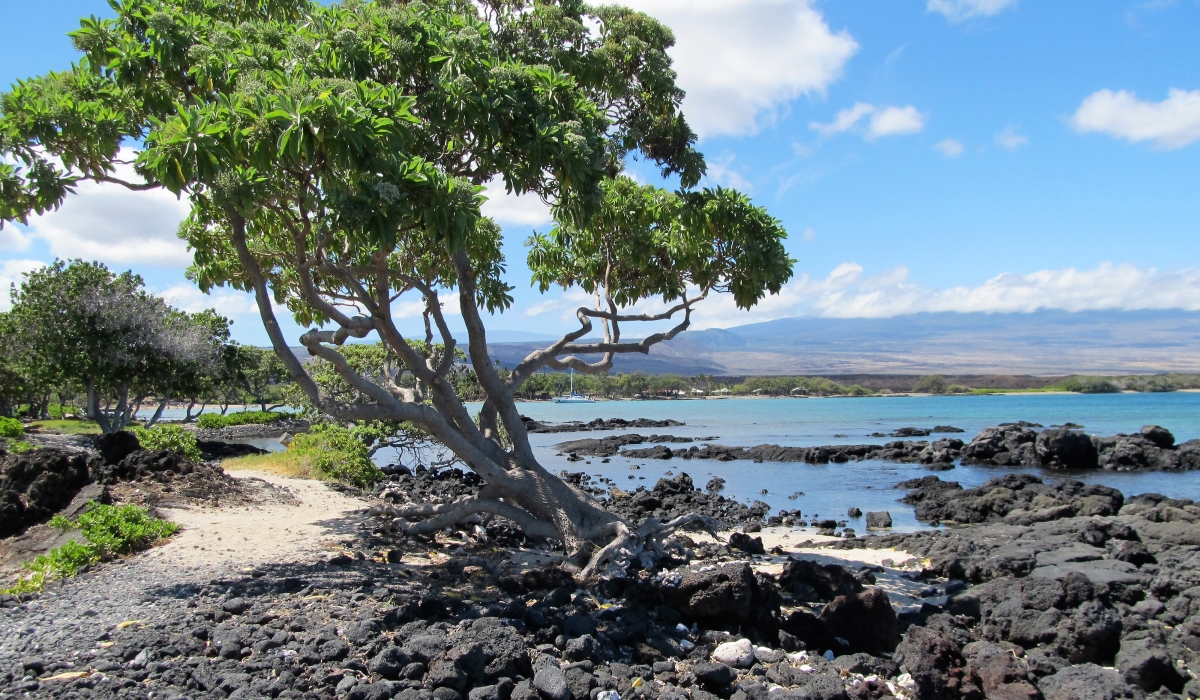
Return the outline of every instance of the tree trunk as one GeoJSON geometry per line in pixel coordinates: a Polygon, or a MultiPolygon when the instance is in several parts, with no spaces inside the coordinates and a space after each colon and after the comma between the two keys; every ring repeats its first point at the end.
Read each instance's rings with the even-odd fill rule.
{"type": "Polygon", "coordinates": [[[96,394],[96,381],[94,377],[89,377],[87,381],[87,393],[85,414],[85,418],[91,420],[96,420],[96,409],[98,405],[98,400],[96,394]]]}
{"type": "MultiPolygon", "coordinates": [[[[144,424],[144,428],[149,429],[160,420],[165,408],[171,397],[171,393],[173,388],[173,382],[168,382],[166,389],[153,416],[144,424]]],[[[139,405],[140,408],[140,400],[139,405]]]]}

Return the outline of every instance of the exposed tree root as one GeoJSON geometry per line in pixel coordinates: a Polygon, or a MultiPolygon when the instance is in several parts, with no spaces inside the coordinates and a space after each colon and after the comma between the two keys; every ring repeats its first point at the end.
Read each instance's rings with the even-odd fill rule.
{"type": "Polygon", "coordinates": [[[513,522],[530,538],[572,542],[574,551],[568,558],[565,567],[573,571],[581,581],[604,575],[619,575],[636,559],[644,569],[651,566],[666,555],[662,542],[682,528],[699,526],[716,537],[719,523],[712,517],[695,513],[683,515],[665,523],[651,516],[637,526],[610,513],[606,521],[586,531],[577,530],[565,538],[554,524],[534,517],[525,509],[497,498],[467,497],[448,504],[411,505],[397,509],[399,516],[392,522],[401,532],[412,535],[429,534],[444,528],[470,522],[478,522],[478,515],[487,514],[503,517],[513,522]],[[597,549],[593,547],[604,540],[608,541],[597,549]]]}

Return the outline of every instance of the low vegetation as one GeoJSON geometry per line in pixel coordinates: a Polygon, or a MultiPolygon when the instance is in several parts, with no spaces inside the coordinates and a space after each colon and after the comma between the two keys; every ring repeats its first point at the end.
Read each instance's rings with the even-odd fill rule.
{"type": "Polygon", "coordinates": [[[93,502],[76,522],[58,515],[50,521],[50,525],[64,531],[79,529],[86,542],[72,540],[37,557],[25,565],[26,572],[13,587],[0,592],[17,595],[40,592],[51,581],[73,577],[95,563],[131,554],[177,533],[181,527],[175,523],[154,517],[144,508],[133,505],[118,506],[104,505],[93,502]]]}
{"type": "Polygon", "coordinates": [[[97,435],[102,433],[101,428],[95,421],[67,419],[32,421],[28,426],[43,432],[73,435],[97,435]]]}
{"type": "Polygon", "coordinates": [[[195,434],[177,425],[159,425],[149,429],[138,427],[132,429],[142,447],[148,450],[159,450],[164,449],[173,451],[192,461],[198,462],[203,459],[195,434]]]}
{"type": "Polygon", "coordinates": [[[24,437],[25,433],[24,428],[20,421],[12,418],[0,417],[0,438],[19,438],[24,437]]]}
{"type": "Polygon", "coordinates": [[[225,470],[261,470],[295,478],[337,481],[359,487],[369,486],[384,476],[371,460],[369,445],[357,431],[326,423],[315,425],[310,432],[297,435],[284,451],[267,454],[227,459],[221,464],[225,470]]]}
{"type": "Polygon", "coordinates": [[[294,417],[291,413],[279,411],[245,411],[228,414],[202,414],[197,420],[197,425],[204,429],[219,429],[233,426],[267,424],[294,417]]]}

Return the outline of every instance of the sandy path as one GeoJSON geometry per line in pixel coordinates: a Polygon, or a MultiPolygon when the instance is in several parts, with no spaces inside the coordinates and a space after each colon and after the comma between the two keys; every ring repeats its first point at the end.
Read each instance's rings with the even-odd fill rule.
{"type": "Polygon", "coordinates": [[[183,526],[183,530],[164,545],[150,550],[139,556],[148,560],[176,566],[181,570],[218,569],[234,570],[272,564],[310,563],[352,541],[366,519],[366,502],[335,491],[322,482],[294,479],[264,472],[238,471],[228,473],[235,478],[257,478],[284,489],[295,499],[295,503],[270,503],[238,507],[161,509],[163,516],[183,526]]]}

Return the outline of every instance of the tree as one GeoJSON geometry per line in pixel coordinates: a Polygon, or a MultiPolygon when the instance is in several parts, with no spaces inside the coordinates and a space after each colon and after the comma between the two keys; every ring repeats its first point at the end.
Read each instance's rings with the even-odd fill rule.
{"type": "MultiPolygon", "coordinates": [[[[241,387],[252,401],[259,404],[262,411],[267,411],[268,397],[272,388],[284,383],[288,376],[288,370],[274,351],[253,346],[238,346],[236,352],[236,370],[241,387]]],[[[279,408],[278,404],[271,408],[279,408]]]]}
{"type": "Polygon", "coordinates": [[[645,15],[617,6],[591,7],[575,0],[352,1],[328,6],[295,0],[123,0],[113,20],[86,19],[72,37],[86,56],[74,69],[20,83],[1,100],[0,219],[14,220],[57,205],[79,178],[187,194],[193,209],[180,231],[196,255],[189,274],[204,291],[222,284],[253,292],[271,343],[299,388],[321,412],[344,421],[407,421],[435,437],[480,476],[485,485],[476,499],[409,509],[409,533],[427,533],[480,513],[506,517],[532,537],[559,539],[586,576],[633,556],[655,557],[663,537],[687,524],[715,525],[697,514],[668,523],[627,521],[546,471],[536,460],[513,395],[543,367],[592,374],[607,372],[616,354],[647,351],[689,327],[694,306],[712,292],[727,292],[744,309],[779,289],[792,273],[780,223],[739,193],[721,188],[694,190],[704,171],[666,52],[674,41],[669,29],[645,15]],[[553,205],[557,226],[530,241],[529,265],[540,288],[578,286],[596,297],[595,308],[578,308],[579,329],[527,357],[505,377],[490,363],[483,315],[511,305],[498,226],[479,214],[483,185],[498,177],[512,193],[531,192],[553,205]],[[272,302],[285,305],[299,323],[314,327],[299,338],[311,355],[328,362],[363,398],[351,403],[324,394],[281,332],[272,302]],[[478,416],[470,416],[452,381],[457,345],[443,313],[442,292],[456,294],[468,335],[466,354],[485,399],[478,416]],[[376,337],[413,377],[412,387],[355,372],[343,351],[348,339],[376,337]],[[681,184],[678,193],[640,185],[620,173],[633,156],[650,162],[681,184]],[[393,305],[415,297],[424,307],[425,339],[406,337],[395,323],[393,305]],[[123,143],[140,142],[135,167],[144,183],[116,177],[123,143]],[[673,327],[635,341],[621,339],[623,327],[640,322],[672,322],[673,327]],[[663,305],[657,314],[628,310],[643,300],[663,305]],[[580,342],[599,323],[603,341],[580,342]]]}
{"type": "Polygon", "coordinates": [[[169,307],[163,300],[144,291],[142,278],[129,272],[114,274],[100,263],[79,261],[58,262],[27,274],[14,293],[11,317],[22,352],[27,354],[26,366],[35,367],[41,382],[69,380],[87,388],[87,414],[107,433],[128,427],[146,396],[157,395],[160,405],[146,426],[156,422],[177,386],[197,381],[196,377],[213,371],[220,341],[218,328],[229,323],[208,311],[195,318],[169,307]]]}

